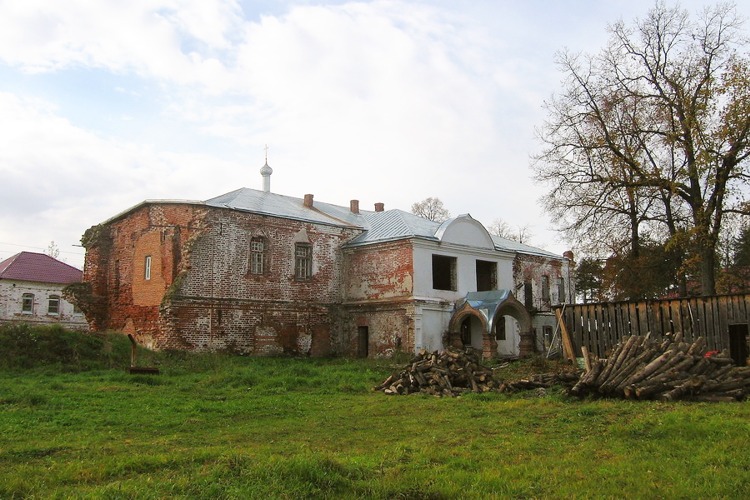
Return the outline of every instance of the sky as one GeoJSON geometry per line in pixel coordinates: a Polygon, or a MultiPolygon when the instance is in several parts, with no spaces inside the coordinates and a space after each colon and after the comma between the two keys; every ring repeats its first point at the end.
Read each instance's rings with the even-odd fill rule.
{"type": "MultiPolygon", "coordinates": [[[[642,0],[387,0],[383,1],[91,0],[0,0],[0,261],[21,251],[44,252],[53,241],[61,260],[82,269],[85,251],[79,241],[85,230],[147,199],[205,200],[242,187],[262,189],[260,169],[269,158],[272,192],[347,206],[352,199],[360,200],[360,208],[372,210],[376,201],[408,212],[413,202],[436,196],[454,216],[467,213],[488,226],[499,217],[512,228],[528,226],[531,244],[560,254],[576,244],[562,240],[538,202],[548,188],[534,182],[529,157],[542,148],[534,132],[545,121],[544,102],[561,89],[562,76],[554,62],[558,51],[597,53],[606,45],[608,24],[644,17],[655,2],[642,0]]],[[[691,0],[679,4],[695,14],[712,2],[691,0]]],[[[750,2],[741,2],[737,11],[750,18],[750,2]]]]}

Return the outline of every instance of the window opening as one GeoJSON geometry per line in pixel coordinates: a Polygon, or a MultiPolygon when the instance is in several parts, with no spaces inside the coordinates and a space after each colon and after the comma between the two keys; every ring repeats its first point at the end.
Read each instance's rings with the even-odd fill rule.
{"type": "Polygon", "coordinates": [[[453,291],[457,290],[456,263],[457,259],[455,257],[451,257],[439,255],[432,255],[432,267],[433,289],[440,290],[449,290],[453,291]]]}
{"type": "Polygon", "coordinates": [[[524,304],[527,309],[531,310],[533,307],[533,289],[531,281],[524,281],[524,304]]]}
{"type": "Polygon", "coordinates": [[[559,277],[558,282],[558,303],[566,303],[565,285],[565,281],[563,277],[559,277]]]}
{"type": "Polygon", "coordinates": [[[312,274],[312,247],[310,244],[302,243],[295,243],[295,278],[301,280],[305,280],[310,278],[312,274]]]}
{"type": "Polygon", "coordinates": [[[488,291],[495,290],[497,286],[496,278],[497,272],[497,263],[492,262],[477,260],[476,265],[477,291],[488,291]]]}
{"type": "Polygon", "coordinates": [[[30,293],[24,293],[22,296],[22,313],[29,314],[33,314],[34,295],[30,293]]]}
{"type": "Polygon", "coordinates": [[[495,336],[496,340],[501,341],[506,341],[506,321],[505,317],[498,317],[495,326],[495,336]]]}
{"type": "Polygon", "coordinates": [[[145,257],[145,267],[144,276],[145,280],[150,280],[151,278],[151,268],[152,258],[150,255],[145,257]]]}
{"type": "Polygon", "coordinates": [[[542,275],[542,302],[550,302],[550,277],[547,275],[542,275]]]}
{"type": "Polygon", "coordinates": [[[358,326],[358,357],[363,358],[367,358],[369,354],[369,326],[358,326]]]}
{"type": "Polygon", "coordinates": [[[263,274],[265,270],[264,268],[265,254],[265,242],[263,237],[253,237],[250,244],[251,248],[251,257],[250,268],[251,274],[263,274]]]}
{"type": "Polygon", "coordinates": [[[53,315],[59,315],[60,311],[60,299],[58,295],[53,295],[48,298],[48,314],[53,315]]]}

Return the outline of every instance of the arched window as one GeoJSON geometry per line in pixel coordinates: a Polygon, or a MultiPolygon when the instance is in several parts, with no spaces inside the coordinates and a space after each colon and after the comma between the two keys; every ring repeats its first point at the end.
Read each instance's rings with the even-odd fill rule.
{"type": "Polygon", "coordinates": [[[24,293],[22,296],[22,313],[27,314],[33,314],[34,310],[34,294],[30,293],[24,293]]]}
{"type": "Polygon", "coordinates": [[[251,238],[250,247],[250,270],[251,274],[264,274],[265,270],[265,259],[266,245],[265,238],[259,236],[251,238]]]}
{"type": "Polygon", "coordinates": [[[57,295],[51,295],[48,299],[48,309],[47,313],[50,315],[60,315],[60,297],[57,295]]]}

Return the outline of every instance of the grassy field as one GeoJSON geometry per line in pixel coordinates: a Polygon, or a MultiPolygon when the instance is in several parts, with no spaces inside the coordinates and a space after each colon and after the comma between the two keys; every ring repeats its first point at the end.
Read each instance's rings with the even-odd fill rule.
{"type": "MultiPolygon", "coordinates": [[[[425,396],[386,396],[370,389],[400,366],[393,361],[329,359],[254,358],[170,353],[143,353],[145,363],[160,365],[161,375],[130,375],[124,370],[129,360],[128,340],[120,335],[85,339],[66,332],[3,328],[0,337],[0,498],[59,497],[138,498],[525,498],[529,497],[582,498],[590,497],[743,498],[750,495],[750,404],[663,403],[568,399],[560,389],[511,395],[490,393],[443,399],[425,396]]],[[[498,372],[501,377],[544,368],[539,360],[514,364],[498,372]]]]}

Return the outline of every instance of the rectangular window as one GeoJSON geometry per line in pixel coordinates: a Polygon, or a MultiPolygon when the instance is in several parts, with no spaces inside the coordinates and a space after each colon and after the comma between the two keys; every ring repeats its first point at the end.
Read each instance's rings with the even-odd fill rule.
{"type": "Polygon", "coordinates": [[[550,277],[547,275],[542,275],[542,301],[546,303],[550,302],[550,277]]]}
{"type": "Polygon", "coordinates": [[[54,295],[49,297],[48,302],[48,315],[59,315],[60,311],[60,300],[59,296],[54,295]]]}
{"type": "Polygon", "coordinates": [[[558,284],[558,303],[566,303],[565,282],[564,278],[563,277],[559,277],[558,284]]]}
{"type": "Polygon", "coordinates": [[[250,268],[251,274],[264,274],[264,256],[265,246],[263,238],[253,238],[251,241],[251,253],[250,268]]]}
{"type": "Polygon", "coordinates": [[[27,314],[33,314],[34,295],[29,293],[25,293],[22,297],[22,313],[27,314]]]}
{"type": "Polygon", "coordinates": [[[145,257],[144,276],[145,280],[150,280],[151,278],[151,270],[152,258],[150,255],[145,257]]]}
{"type": "Polygon", "coordinates": [[[310,244],[298,243],[295,246],[295,278],[299,280],[305,280],[310,278],[312,274],[312,247],[310,244]]]}
{"type": "Polygon", "coordinates": [[[523,285],[524,287],[524,304],[526,308],[530,310],[533,309],[534,304],[533,303],[533,287],[531,281],[525,281],[523,285]]]}
{"type": "Polygon", "coordinates": [[[432,267],[433,289],[440,290],[445,290],[456,291],[457,287],[456,264],[457,260],[455,257],[451,257],[439,255],[432,255],[432,267]]]}
{"type": "Polygon", "coordinates": [[[488,291],[495,290],[497,285],[496,277],[497,275],[497,263],[492,262],[477,260],[476,265],[477,291],[488,291]]]}

